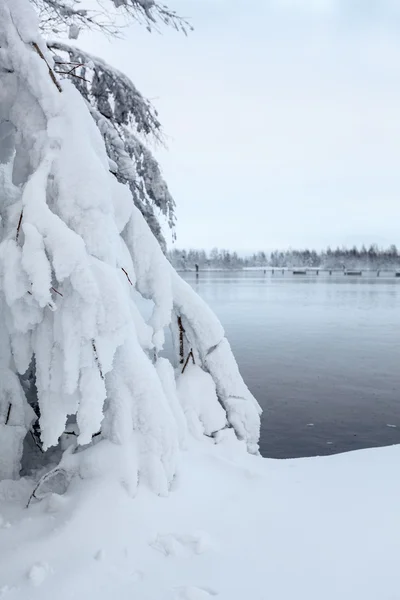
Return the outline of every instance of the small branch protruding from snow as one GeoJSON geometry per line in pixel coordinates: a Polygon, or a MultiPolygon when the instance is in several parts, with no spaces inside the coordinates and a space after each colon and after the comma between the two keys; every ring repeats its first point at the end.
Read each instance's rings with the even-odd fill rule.
{"type": "Polygon", "coordinates": [[[62,495],[67,489],[73,475],[73,472],[68,472],[62,467],[58,466],[42,476],[33,490],[27,502],[26,508],[29,508],[30,504],[33,499],[40,500],[46,495],[52,492],[62,495]],[[40,488],[47,484],[47,488],[40,493],[40,488]],[[57,482],[57,475],[59,479],[57,482]],[[53,479],[53,485],[51,484],[53,479]],[[37,495],[38,491],[40,495],[37,495]]]}
{"type": "Polygon", "coordinates": [[[36,446],[37,446],[41,453],[44,453],[44,451],[36,435],[32,429],[31,428],[30,432],[33,440],[36,446]]]}
{"type": "Polygon", "coordinates": [[[20,230],[22,222],[23,214],[23,210],[21,210],[21,211],[17,227],[16,236],[16,242],[18,242],[20,230]]]}
{"type": "Polygon", "coordinates": [[[183,374],[188,364],[190,358],[192,358],[193,364],[195,364],[195,360],[193,352],[193,350],[191,349],[188,355],[185,363],[182,370],[182,374],[183,374]]]}
{"type": "Polygon", "coordinates": [[[128,281],[132,287],[133,284],[126,270],[122,267],[121,268],[121,269],[124,273],[125,274],[127,279],[128,279],[128,281]]]}
{"type": "Polygon", "coordinates": [[[92,339],[92,346],[94,354],[96,364],[98,368],[101,377],[104,381],[104,376],[102,370],[98,354],[94,339],[93,341],[92,339]]]}
{"type": "Polygon", "coordinates": [[[60,93],[62,92],[62,90],[61,86],[57,80],[56,76],[55,76],[54,72],[47,61],[43,53],[40,48],[36,42],[32,42],[32,45],[38,54],[46,64],[48,68],[49,74],[52,80],[60,93]]]}
{"type": "MultiPolygon", "coordinates": [[[[77,433],[74,431],[64,431],[63,434],[65,435],[69,435],[77,437],[79,437],[78,433],[77,433]]],[[[101,435],[102,431],[100,429],[99,431],[92,435],[92,439],[97,437],[101,435]]]]}
{"type": "Polygon", "coordinates": [[[6,426],[9,422],[11,411],[12,405],[10,402],[9,405],[6,418],[5,423],[6,426]]]}
{"type": "Polygon", "coordinates": [[[62,297],[63,297],[63,294],[53,287],[51,287],[51,290],[55,293],[62,297]]]}
{"type": "Polygon", "coordinates": [[[79,75],[71,70],[70,72],[58,71],[53,71],[58,74],[71,76],[79,79],[88,83],[89,83],[89,80],[79,75]]]}
{"type": "Polygon", "coordinates": [[[179,315],[178,320],[179,333],[180,351],[179,349],[180,355],[180,364],[184,364],[184,345],[183,334],[185,333],[185,329],[183,328],[182,321],[181,317],[179,315]]]}

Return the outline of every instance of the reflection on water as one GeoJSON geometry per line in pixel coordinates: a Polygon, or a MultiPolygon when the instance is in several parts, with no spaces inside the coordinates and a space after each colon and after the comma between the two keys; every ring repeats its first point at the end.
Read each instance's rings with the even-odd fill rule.
{"type": "Polygon", "coordinates": [[[264,409],[260,444],[263,455],[273,457],[293,457],[325,454],[400,442],[400,279],[384,273],[352,278],[327,274],[299,276],[253,272],[200,272],[199,277],[194,273],[181,274],[213,308],[223,324],[245,381],[264,409]]]}

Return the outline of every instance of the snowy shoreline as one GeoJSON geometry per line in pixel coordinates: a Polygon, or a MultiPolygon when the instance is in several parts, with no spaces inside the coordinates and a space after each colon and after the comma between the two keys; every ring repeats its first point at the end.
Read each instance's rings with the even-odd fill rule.
{"type": "Polygon", "coordinates": [[[168,499],[157,497],[141,485],[134,501],[111,473],[104,479],[94,477],[88,482],[77,481],[65,496],[52,495],[26,510],[25,506],[32,484],[25,480],[0,482],[0,510],[2,525],[0,529],[0,597],[9,600],[77,600],[117,598],[121,600],[136,598],[150,600],[257,600],[322,600],[395,600],[398,586],[397,559],[400,548],[398,505],[399,483],[394,474],[400,458],[400,446],[358,451],[329,457],[286,460],[263,459],[247,455],[240,443],[228,436],[218,444],[191,441],[189,449],[183,456],[180,475],[168,499]]]}

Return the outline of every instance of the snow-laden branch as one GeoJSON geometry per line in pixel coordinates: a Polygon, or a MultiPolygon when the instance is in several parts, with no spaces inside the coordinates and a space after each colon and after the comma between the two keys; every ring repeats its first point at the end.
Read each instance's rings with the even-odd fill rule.
{"type": "Polygon", "coordinates": [[[175,203],[162,176],[159,165],[140,137],[151,135],[157,140],[161,140],[161,126],[156,112],[149,101],[143,97],[128,77],[99,58],[77,48],[61,42],[48,42],[48,46],[53,52],[58,73],[63,73],[70,78],[90,106],[91,113],[97,124],[104,138],[108,155],[116,167],[114,172],[118,180],[129,185],[135,203],[145,218],[165,252],[166,246],[159,221],[155,211],[159,210],[173,231],[175,224],[175,203]]]}
{"type": "Polygon", "coordinates": [[[94,108],[89,106],[90,111],[103,137],[110,160],[110,171],[114,173],[118,180],[128,185],[131,192],[134,203],[141,212],[164,252],[166,251],[166,245],[159,221],[154,210],[159,209],[162,215],[166,218],[171,229],[175,227],[175,203],[162,176],[158,163],[140,139],[124,128],[122,133],[113,125],[111,121],[103,116],[94,108]]]}
{"type": "Polygon", "coordinates": [[[179,335],[176,326],[178,317],[182,319],[185,336],[184,354],[194,351],[199,363],[211,376],[215,384],[218,398],[226,411],[228,420],[235,430],[239,438],[246,441],[249,451],[254,453],[258,451],[261,409],[243,381],[221,324],[209,307],[177,273],[162,253],[139,211],[135,210],[122,235],[133,259],[137,279],[136,286],[143,296],[153,300],[155,305],[150,321],[154,332],[153,341],[157,347],[161,347],[164,340],[163,328],[171,324],[176,345],[178,345],[179,335]]]}
{"type": "Polygon", "coordinates": [[[120,16],[145,25],[150,32],[160,24],[171,27],[186,34],[192,29],[187,19],[181,17],[173,10],[154,0],[110,0],[91,2],[87,2],[80,0],[30,0],[39,12],[41,28],[45,33],[67,33],[72,40],[77,38],[81,29],[89,29],[102,32],[110,36],[118,36],[122,29],[120,16]]]}
{"type": "MultiPolygon", "coordinates": [[[[55,57],[55,63],[63,64],[63,56],[67,55],[71,65],[79,65],[77,69],[71,74],[72,80],[84,98],[104,116],[120,126],[125,125],[133,126],[139,134],[153,135],[158,139],[161,133],[161,124],[154,108],[149,101],[144,98],[133,83],[125,74],[111,66],[104,60],[78,48],[60,41],[47,41],[48,47],[55,52],[62,54],[55,57]],[[83,79],[76,81],[72,78],[77,74],[82,75],[83,79]]],[[[67,74],[69,70],[68,66],[62,70],[67,74]]]]}

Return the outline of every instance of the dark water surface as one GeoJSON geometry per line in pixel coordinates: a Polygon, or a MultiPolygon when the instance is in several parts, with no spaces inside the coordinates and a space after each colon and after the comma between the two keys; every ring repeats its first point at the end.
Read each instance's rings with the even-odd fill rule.
{"type": "Polygon", "coordinates": [[[331,454],[355,449],[400,443],[400,278],[384,274],[349,278],[343,275],[313,274],[298,276],[246,271],[242,272],[201,272],[197,280],[192,272],[180,273],[216,312],[224,327],[246,383],[264,409],[260,448],[264,456],[281,458],[331,454]]]}

